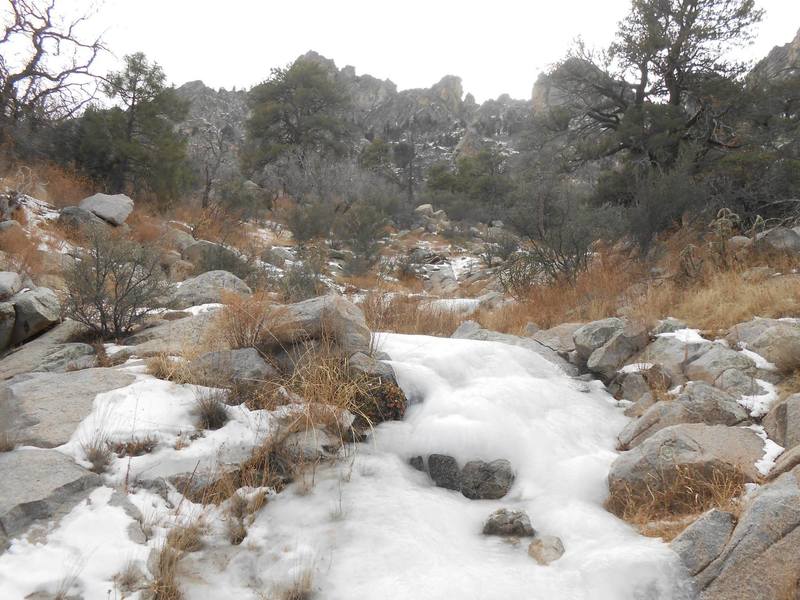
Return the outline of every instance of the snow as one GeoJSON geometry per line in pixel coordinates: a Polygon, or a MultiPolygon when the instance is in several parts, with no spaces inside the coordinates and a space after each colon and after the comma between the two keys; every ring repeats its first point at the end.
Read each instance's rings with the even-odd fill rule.
{"type": "Polygon", "coordinates": [[[261,443],[274,427],[274,422],[267,410],[251,411],[243,406],[226,408],[230,420],[220,429],[206,432],[198,431],[192,424],[196,422],[195,409],[198,396],[214,390],[188,384],[180,385],[145,375],[138,375],[137,381],[125,387],[96,395],[92,413],[82,421],[67,443],[56,448],[85,466],[89,466],[84,457],[84,446],[96,439],[106,440],[110,443],[149,439],[159,444],[153,452],[130,458],[113,458],[106,477],[109,482],[120,483],[147,475],[149,479],[189,473],[196,469],[201,472],[210,472],[225,464],[238,464],[249,456],[253,448],[261,443]]]}
{"type": "Polygon", "coordinates": [[[697,343],[710,342],[701,336],[699,330],[686,328],[688,329],[680,329],[673,332],[668,332],[659,334],[658,337],[673,337],[684,343],[697,343]]]}
{"type": "Polygon", "coordinates": [[[779,445],[768,437],[762,425],[752,425],[746,428],[754,430],[764,442],[764,454],[762,458],[755,463],[757,469],[764,477],[768,474],[774,466],[776,460],[783,452],[785,448],[779,445]]]}
{"type": "Polygon", "coordinates": [[[46,534],[46,539],[15,538],[6,553],[0,556],[0,599],[21,599],[36,591],[42,590],[52,593],[81,591],[75,595],[86,600],[107,600],[113,586],[112,577],[124,569],[129,562],[146,560],[149,547],[132,542],[127,529],[136,523],[122,508],[111,504],[113,489],[104,486],[93,491],[90,496],[63,518],[54,530],[46,534]]]}
{"type": "Polygon", "coordinates": [[[776,371],[778,370],[776,365],[770,362],[765,358],[759,354],[746,348],[745,344],[741,344],[743,348],[739,352],[752,360],[758,369],[770,371],[776,371]]]}
{"type": "Polygon", "coordinates": [[[654,365],[653,363],[642,362],[644,363],[634,363],[623,366],[619,371],[619,373],[633,373],[650,370],[654,365]]]}
{"type": "Polygon", "coordinates": [[[420,304],[420,310],[426,310],[444,312],[449,312],[466,315],[474,313],[480,307],[480,299],[474,298],[450,298],[446,299],[436,299],[420,304]]]}
{"type": "Polygon", "coordinates": [[[767,393],[758,395],[742,395],[738,402],[747,409],[752,417],[761,417],[767,414],[772,404],[779,399],[777,388],[772,383],[759,379],[754,380],[767,393]]]}
{"type": "Polygon", "coordinates": [[[615,457],[615,436],[627,421],[607,393],[564,376],[558,368],[524,348],[490,342],[382,334],[379,348],[391,354],[399,383],[412,402],[404,421],[380,424],[369,441],[356,447],[346,460],[313,473],[314,487],[294,485],[272,499],[256,517],[243,544],[234,550],[227,546],[191,554],[184,566],[190,574],[186,588],[188,600],[211,600],[224,590],[227,597],[257,598],[257,590],[289,584],[307,570],[313,571],[313,587],[327,600],[358,598],[427,599],[537,599],[568,598],[577,600],[676,599],[686,597],[677,557],[659,540],[644,537],[603,509],[608,468],[615,457]],[[409,467],[408,458],[436,452],[451,454],[459,460],[507,458],[518,474],[509,496],[497,501],[471,501],[457,492],[434,487],[427,476],[409,467]],[[480,534],[484,519],[498,507],[525,509],[538,532],[560,536],[567,550],[563,557],[546,568],[538,565],[526,554],[527,541],[516,544],[480,534]]]}

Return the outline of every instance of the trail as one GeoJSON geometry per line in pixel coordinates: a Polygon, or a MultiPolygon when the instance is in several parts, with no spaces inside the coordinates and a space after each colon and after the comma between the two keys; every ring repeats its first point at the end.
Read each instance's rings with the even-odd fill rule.
{"type": "Polygon", "coordinates": [[[337,468],[320,471],[311,491],[286,490],[267,505],[247,535],[252,547],[233,558],[216,577],[198,565],[205,575],[190,598],[216,597],[209,591],[256,574],[261,582],[298,580],[305,571],[313,574],[314,597],[327,599],[380,598],[395,600],[515,600],[576,600],[677,599],[685,597],[676,558],[662,541],[641,537],[633,529],[603,509],[608,468],[615,457],[615,437],[627,420],[598,382],[586,383],[565,376],[558,368],[528,350],[497,343],[381,333],[378,346],[392,356],[399,383],[413,403],[404,421],[380,424],[369,442],[358,446],[354,455],[337,468]],[[426,474],[415,471],[406,463],[411,456],[448,453],[463,463],[472,459],[509,459],[518,474],[511,492],[502,500],[469,500],[457,492],[434,487],[426,474]],[[527,555],[527,541],[517,544],[480,534],[485,517],[501,506],[527,511],[537,532],[561,537],[567,552],[550,566],[540,566],[527,555]]]}

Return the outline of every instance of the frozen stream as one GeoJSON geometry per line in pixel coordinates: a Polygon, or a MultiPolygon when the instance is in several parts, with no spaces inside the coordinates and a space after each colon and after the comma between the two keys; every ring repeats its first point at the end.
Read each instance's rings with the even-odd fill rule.
{"type": "Polygon", "coordinates": [[[498,343],[388,334],[380,336],[379,345],[393,357],[399,382],[413,402],[405,421],[381,424],[370,443],[359,446],[355,456],[340,467],[318,473],[315,489],[304,494],[289,489],[271,502],[258,517],[239,553],[226,560],[225,569],[213,575],[211,558],[197,560],[197,573],[204,573],[190,597],[216,599],[214,590],[237,588],[235,581],[289,582],[307,571],[313,573],[314,597],[335,600],[378,598],[390,600],[514,600],[573,600],[682,599],[677,560],[664,543],[643,537],[603,509],[606,473],[615,456],[615,437],[627,420],[597,383],[588,385],[564,376],[556,367],[527,350],[498,343]],[[470,501],[459,493],[434,487],[427,476],[408,467],[409,456],[446,453],[460,460],[507,458],[518,474],[511,492],[499,501],[470,501]],[[526,510],[536,531],[561,537],[567,553],[549,566],[540,566],[527,555],[527,541],[514,545],[499,538],[482,536],[481,527],[487,516],[500,506],[526,510]]]}

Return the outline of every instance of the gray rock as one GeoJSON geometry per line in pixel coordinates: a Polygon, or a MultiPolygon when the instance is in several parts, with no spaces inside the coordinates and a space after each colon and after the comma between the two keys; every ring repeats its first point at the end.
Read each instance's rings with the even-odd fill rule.
{"type": "Polygon", "coordinates": [[[15,306],[15,323],[12,335],[12,344],[17,344],[25,341],[37,335],[59,321],[61,307],[58,298],[53,291],[47,288],[39,287],[18,294],[11,298],[10,302],[15,306]]]}
{"type": "Polygon", "coordinates": [[[116,194],[112,195],[97,193],[81,201],[78,207],[89,211],[105,221],[117,226],[122,225],[133,210],[134,206],[133,200],[124,194],[116,194]]]}
{"type": "Polygon", "coordinates": [[[621,374],[615,383],[616,387],[613,389],[618,390],[619,397],[636,403],[641,397],[650,392],[650,388],[644,376],[641,372],[629,372],[621,374]]]}
{"type": "Polygon", "coordinates": [[[778,252],[796,253],[800,252],[800,234],[791,229],[784,227],[775,227],[756,236],[756,244],[758,247],[778,252]]]}
{"type": "Polygon", "coordinates": [[[170,243],[181,253],[187,248],[196,242],[196,241],[189,232],[180,229],[176,226],[166,226],[165,236],[170,243]]]}
{"type": "Polygon", "coordinates": [[[277,370],[266,362],[255,348],[243,348],[241,349],[216,351],[207,353],[193,360],[189,364],[190,371],[202,380],[217,387],[230,383],[243,382],[262,382],[277,375],[277,370]]]}
{"type": "Polygon", "coordinates": [[[424,460],[423,456],[415,456],[409,459],[409,465],[416,470],[422,472],[426,472],[424,460]]]}
{"type": "Polygon", "coordinates": [[[95,367],[97,364],[97,358],[95,350],[92,346],[84,343],[68,343],[66,344],[54,345],[51,350],[42,357],[42,361],[35,370],[37,372],[62,372],[80,370],[95,367]]]}
{"type": "Polygon", "coordinates": [[[523,511],[510,510],[505,508],[501,508],[492,513],[484,524],[482,531],[484,535],[489,535],[523,537],[532,536],[536,533],[531,524],[529,516],[523,511]]]}
{"type": "Polygon", "coordinates": [[[571,364],[556,352],[547,346],[529,337],[520,337],[482,329],[479,324],[473,321],[464,321],[450,337],[457,339],[467,339],[496,342],[522,347],[531,351],[560,367],[567,375],[576,376],[581,372],[576,366],[571,364]]]}
{"type": "Polygon", "coordinates": [[[0,271],[0,301],[4,301],[14,295],[22,289],[22,280],[18,273],[7,271],[0,271]]]}
{"type": "Polygon", "coordinates": [[[72,206],[62,208],[59,215],[59,223],[69,228],[76,229],[80,229],[87,225],[104,226],[108,224],[100,218],[90,211],[76,206],[72,206]]]}
{"type": "Polygon", "coordinates": [[[461,472],[461,493],[469,499],[496,499],[504,497],[510,489],[514,481],[515,476],[510,462],[504,459],[499,459],[491,462],[477,461],[471,461],[465,464],[461,472]]]}
{"type": "Polygon", "coordinates": [[[696,359],[711,348],[711,342],[685,343],[674,337],[660,336],[648,345],[644,349],[632,362],[641,363],[650,363],[658,365],[664,372],[668,373],[673,385],[678,385],[686,381],[684,370],[684,365],[696,359]]]}
{"type": "Polygon", "coordinates": [[[694,576],[719,556],[728,541],[736,523],[734,516],[730,513],[717,509],[713,509],[705,513],[671,542],[669,547],[677,553],[690,575],[694,576]]]}
{"type": "Polygon", "coordinates": [[[777,366],[782,370],[788,372],[800,367],[800,325],[793,322],[773,319],[760,319],[738,324],[732,327],[726,339],[729,344],[743,346],[757,353],[777,366]]]}
{"type": "Polygon", "coordinates": [[[6,302],[0,302],[0,353],[7,349],[11,343],[15,320],[16,312],[12,303],[6,302]]]}
{"type": "Polygon", "coordinates": [[[620,446],[625,449],[635,447],[657,432],[667,427],[684,423],[704,423],[708,425],[725,425],[732,426],[747,420],[748,414],[733,396],[706,383],[693,381],[688,383],[676,399],[657,402],[646,410],[639,419],[628,424],[618,436],[620,446]]]}
{"type": "Polygon", "coordinates": [[[77,465],[67,456],[57,451],[38,449],[18,449],[11,452],[0,453],[0,480],[3,484],[0,488],[0,549],[5,549],[11,539],[22,535],[29,526],[37,521],[53,519],[62,516],[89,494],[90,490],[101,484],[101,477],[77,465]]]}
{"type": "Polygon", "coordinates": [[[307,340],[320,340],[327,335],[349,357],[357,353],[370,354],[371,335],[361,310],[343,297],[336,295],[327,295],[288,305],[274,308],[270,320],[270,335],[273,347],[277,348],[284,347],[307,340]]]}
{"type": "Polygon", "coordinates": [[[624,414],[629,417],[634,418],[640,417],[652,406],[658,401],[652,393],[648,391],[640,397],[640,399],[636,401],[625,409],[624,414]]]}
{"type": "Polygon", "coordinates": [[[788,450],[800,445],[800,394],[795,394],[788,397],[774,406],[763,419],[762,424],[769,438],[788,450]]]}
{"type": "Polygon", "coordinates": [[[651,333],[655,336],[665,333],[669,333],[688,328],[687,324],[683,321],[672,317],[668,317],[659,321],[651,333]]]}
{"type": "Polygon", "coordinates": [[[545,566],[560,558],[564,554],[565,550],[562,542],[559,537],[551,536],[542,536],[534,539],[528,547],[528,554],[535,559],[538,564],[545,566]]]}
{"type": "Polygon", "coordinates": [[[723,373],[730,369],[736,369],[746,375],[754,375],[756,371],[756,365],[750,358],[720,344],[711,344],[707,351],[687,363],[684,369],[686,376],[692,380],[699,380],[714,384],[723,373]]]}
{"type": "Polygon", "coordinates": [[[378,360],[362,352],[358,352],[349,358],[348,367],[351,372],[369,377],[379,378],[396,384],[396,378],[392,366],[382,360],[378,360]]]}
{"type": "Polygon", "coordinates": [[[59,351],[59,347],[87,333],[89,328],[81,324],[70,320],[66,320],[40,336],[18,348],[0,360],[0,380],[11,378],[16,375],[40,370],[42,365],[48,363],[48,358],[59,351]]]}
{"type": "Polygon", "coordinates": [[[221,303],[224,292],[230,292],[238,294],[250,294],[251,290],[241,279],[227,271],[218,270],[214,271],[208,271],[183,282],[173,294],[170,303],[176,308],[186,308],[192,306],[209,303],[221,303]]]}
{"type": "Polygon", "coordinates": [[[766,394],[766,392],[756,381],[755,377],[751,375],[747,375],[738,369],[726,369],[719,377],[714,384],[721,389],[731,394],[739,396],[745,395],[749,396],[766,394]]]}
{"type": "Polygon", "coordinates": [[[798,481],[800,469],[794,469],[756,491],[747,503],[729,540],[718,557],[695,576],[696,587],[701,591],[700,600],[738,600],[744,598],[761,598],[768,599],[795,598],[798,590],[798,574],[800,570],[800,485],[798,481]]]}
{"type": "Polygon", "coordinates": [[[284,438],[281,444],[281,450],[287,453],[290,459],[296,463],[307,464],[315,463],[334,456],[341,444],[341,439],[332,436],[322,429],[310,427],[297,432],[291,433],[284,438]]]}
{"type": "Polygon", "coordinates": [[[752,245],[752,241],[749,237],[738,235],[732,237],[728,239],[728,246],[735,251],[743,249],[748,248],[752,245]]]}
{"type": "Polygon", "coordinates": [[[533,322],[528,322],[525,326],[523,330],[523,336],[532,336],[537,332],[541,331],[541,327],[537,323],[533,322]]]}
{"type": "Polygon", "coordinates": [[[623,330],[625,323],[622,319],[612,317],[588,323],[580,327],[574,331],[573,336],[574,346],[577,353],[578,357],[584,361],[588,360],[591,354],[606,343],[617,333],[623,330]]]}
{"type": "Polygon", "coordinates": [[[755,432],[746,428],[721,425],[681,424],[662,429],[634,448],[619,455],[612,465],[608,476],[609,488],[612,498],[624,498],[631,495],[645,497],[669,488],[679,472],[684,476],[707,480],[715,474],[748,482],[758,481],[760,475],[754,464],[763,457],[763,442],[755,432]]]}
{"type": "Polygon", "coordinates": [[[24,375],[0,384],[0,432],[12,432],[19,443],[48,448],[66,443],[82,420],[90,414],[96,394],[124,387],[136,380],[133,374],[113,368],[95,368],[62,373],[36,373],[24,375]]]}
{"type": "Polygon", "coordinates": [[[574,322],[561,324],[546,330],[541,330],[533,334],[533,339],[553,350],[563,357],[576,349],[574,343],[573,337],[576,330],[583,326],[583,323],[574,322]]]}
{"type": "Polygon", "coordinates": [[[796,445],[781,454],[776,461],[775,464],[768,474],[769,478],[774,479],[785,473],[791,471],[800,465],[800,445],[796,445]]]}
{"type": "Polygon", "coordinates": [[[173,321],[162,322],[128,337],[125,341],[130,347],[122,350],[123,356],[135,355],[141,357],[146,357],[159,354],[180,355],[188,348],[192,348],[201,343],[211,322],[216,317],[215,312],[211,311],[173,321]]]}
{"type": "Polygon", "coordinates": [[[460,490],[460,473],[457,461],[452,456],[436,454],[430,454],[427,459],[428,473],[436,486],[454,490],[460,490]]]}
{"type": "Polygon", "coordinates": [[[434,210],[431,204],[424,204],[417,206],[413,211],[418,215],[426,217],[433,217],[434,213],[434,210]]]}
{"type": "Polygon", "coordinates": [[[647,344],[648,338],[645,327],[631,323],[626,323],[623,328],[615,333],[601,346],[592,352],[587,362],[587,368],[591,371],[600,375],[607,380],[614,376],[620,367],[624,365],[626,361],[642,349],[647,344]]]}
{"type": "Polygon", "coordinates": [[[207,269],[210,267],[218,267],[223,265],[227,268],[233,268],[229,265],[235,265],[244,264],[242,258],[233,250],[221,244],[205,240],[198,240],[185,247],[182,251],[182,258],[195,265],[199,268],[207,269]]]}

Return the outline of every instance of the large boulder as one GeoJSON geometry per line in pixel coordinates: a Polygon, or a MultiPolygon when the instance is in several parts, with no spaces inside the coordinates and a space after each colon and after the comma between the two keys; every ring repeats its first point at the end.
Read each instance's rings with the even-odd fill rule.
{"type": "Polygon", "coordinates": [[[59,299],[53,291],[47,288],[39,287],[19,293],[10,299],[15,309],[15,322],[11,341],[13,345],[26,341],[52,326],[60,320],[61,305],[59,299]]]}
{"type": "Polygon", "coordinates": [[[687,377],[691,380],[698,380],[705,381],[711,384],[715,384],[722,374],[729,369],[735,369],[746,375],[756,375],[756,365],[752,359],[721,344],[716,343],[710,345],[706,352],[687,363],[684,370],[687,377]]]}
{"type": "Polygon", "coordinates": [[[712,509],[704,514],[687,528],[670,543],[670,548],[677,553],[690,575],[694,576],[719,556],[727,543],[736,524],[735,516],[730,513],[717,509],[712,509]]]}
{"type": "Polygon", "coordinates": [[[676,336],[661,335],[643,349],[633,362],[653,364],[658,365],[665,372],[669,374],[672,384],[677,385],[685,382],[684,366],[689,362],[693,361],[709,350],[711,346],[711,342],[685,342],[676,336]]]}
{"type": "Polygon", "coordinates": [[[18,449],[0,454],[0,479],[3,483],[0,487],[0,550],[5,550],[10,540],[22,534],[34,522],[56,518],[63,515],[88,495],[89,491],[101,483],[101,477],[75,464],[72,459],[57,451],[40,449],[18,449]]]}
{"type": "Polygon", "coordinates": [[[592,353],[611,339],[614,335],[622,330],[625,324],[622,319],[613,317],[587,323],[575,330],[573,334],[573,340],[575,349],[579,358],[583,361],[587,361],[592,353]]]}
{"type": "Polygon", "coordinates": [[[220,303],[225,292],[240,294],[251,294],[251,289],[241,279],[227,271],[217,270],[203,273],[180,284],[172,296],[171,301],[175,308],[186,308],[192,306],[209,303],[220,303]]]}
{"type": "Polygon", "coordinates": [[[759,234],[756,237],[756,243],[758,247],[778,252],[783,252],[795,254],[800,252],[800,235],[795,230],[779,226],[759,234]]]}
{"type": "Polygon", "coordinates": [[[37,338],[19,347],[0,360],[0,380],[8,379],[19,374],[43,370],[42,367],[52,363],[52,357],[61,354],[61,347],[80,337],[88,332],[88,328],[84,325],[71,320],[66,320],[37,338]]]}
{"type": "Polygon", "coordinates": [[[274,308],[269,321],[271,345],[277,349],[310,340],[319,340],[327,336],[349,357],[357,353],[370,354],[371,335],[364,316],[360,309],[343,297],[333,294],[310,299],[297,303],[274,308]]]}
{"type": "MultiPolygon", "coordinates": [[[[730,427],[723,425],[682,424],[664,428],[634,448],[620,454],[611,466],[608,478],[610,496],[609,509],[620,514],[629,498],[648,499],[654,494],[664,494],[674,488],[676,481],[683,477],[688,483],[711,482],[718,478],[740,483],[757,481],[761,476],[754,464],[763,457],[763,441],[753,430],[741,427],[730,427]]],[[[677,493],[674,498],[674,502],[685,502],[677,493]]]]}
{"type": "Polygon", "coordinates": [[[16,294],[22,289],[22,279],[19,274],[11,271],[0,271],[0,301],[4,301],[16,294]]]}
{"type": "Polygon", "coordinates": [[[775,405],[763,419],[762,424],[769,438],[788,450],[800,445],[800,394],[794,394],[775,405]]]}
{"type": "Polygon", "coordinates": [[[747,322],[738,324],[732,327],[726,339],[731,346],[738,345],[753,351],[760,355],[781,369],[788,372],[800,367],[800,324],[793,321],[787,321],[775,319],[765,319],[760,318],[747,322]]]}
{"type": "Polygon", "coordinates": [[[568,375],[575,376],[579,374],[578,368],[567,361],[555,351],[542,343],[530,338],[501,333],[481,328],[479,324],[473,321],[464,321],[450,337],[457,339],[466,339],[499,342],[505,344],[523,347],[535,353],[561,368],[568,375]]]}
{"type": "Polygon", "coordinates": [[[561,324],[548,329],[535,332],[531,337],[536,341],[556,352],[564,358],[571,352],[575,351],[574,337],[575,331],[585,324],[578,322],[570,322],[561,324]]]}
{"type": "Polygon", "coordinates": [[[92,212],[86,209],[75,206],[61,208],[58,220],[60,224],[69,228],[79,230],[86,226],[97,225],[107,226],[109,224],[97,216],[92,212]]]}
{"type": "Polygon", "coordinates": [[[116,194],[112,195],[97,193],[81,201],[79,205],[79,208],[89,211],[105,221],[117,226],[122,225],[133,210],[134,206],[133,200],[124,194],[116,194]]]}
{"type": "Polygon", "coordinates": [[[477,460],[466,463],[461,472],[461,493],[469,499],[498,499],[504,497],[510,489],[515,479],[515,475],[510,462],[504,459],[500,459],[489,462],[477,460]]]}
{"type": "Polygon", "coordinates": [[[68,441],[82,420],[90,414],[96,395],[130,385],[135,379],[135,375],[122,370],[106,368],[94,368],[62,373],[37,373],[19,376],[0,385],[0,433],[12,433],[15,440],[21,444],[47,448],[59,446],[68,441]]]}
{"type": "Polygon", "coordinates": [[[236,266],[244,264],[241,257],[233,250],[221,244],[205,240],[197,240],[185,246],[181,251],[182,258],[200,268],[205,269],[213,268],[217,269],[224,268],[233,268],[236,266]]]}
{"type": "Polygon", "coordinates": [[[798,584],[800,572],[800,469],[796,468],[772,482],[760,488],[749,498],[735,528],[725,546],[716,558],[693,578],[701,600],[739,600],[745,598],[754,598],[774,600],[797,598],[800,591],[798,584]]]}
{"type": "Polygon", "coordinates": [[[195,348],[204,341],[208,327],[216,317],[215,310],[175,320],[163,321],[140,331],[123,340],[128,347],[120,351],[123,356],[130,356],[147,357],[161,354],[174,355],[180,355],[189,350],[195,348]]]}
{"type": "Polygon", "coordinates": [[[215,351],[207,353],[191,361],[189,365],[189,370],[201,380],[217,386],[232,383],[249,383],[262,382],[277,375],[277,370],[266,362],[256,348],[242,348],[240,349],[215,351]]]}
{"type": "Polygon", "coordinates": [[[636,446],[657,432],[667,427],[683,423],[704,423],[710,425],[734,425],[748,420],[748,414],[733,396],[706,383],[693,381],[688,383],[675,399],[659,401],[646,410],[639,419],[628,424],[618,436],[620,447],[627,449],[636,446]]]}
{"type": "Polygon", "coordinates": [[[612,378],[628,359],[645,347],[648,341],[648,337],[645,327],[629,322],[624,324],[623,328],[617,331],[602,345],[591,353],[587,362],[587,368],[591,371],[600,375],[607,380],[612,378]]]}

